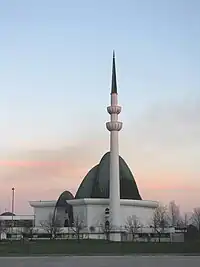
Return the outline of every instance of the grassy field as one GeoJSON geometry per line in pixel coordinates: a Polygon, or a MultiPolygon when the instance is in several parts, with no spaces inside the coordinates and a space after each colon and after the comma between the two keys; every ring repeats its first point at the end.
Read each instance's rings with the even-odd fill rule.
{"type": "Polygon", "coordinates": [[[23,243],[19,241],[7,242],[0,242],[0,256],[12,256],[43,255],[82,255],[121,255],[139,253],[145,254],[146,253],[154,254],[159,253],[200,253],[200,242],[186,243],[113,243],[100,240],[83,240],[79,243],[75,240],[49,240],[45,241],[32,241],[23,243]]]}

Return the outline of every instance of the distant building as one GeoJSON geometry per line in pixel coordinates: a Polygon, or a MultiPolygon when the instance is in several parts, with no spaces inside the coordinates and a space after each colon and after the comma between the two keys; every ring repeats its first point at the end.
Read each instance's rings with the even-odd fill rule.
{"type": "Polygon", "coordinates": [[[5,212],[0,215],[0,224],[1,228],[2,226],[6,228],[13,227],[30,227],[34,226],[34,215],[17,215],[13,214],[10,212],[5,212]]]}

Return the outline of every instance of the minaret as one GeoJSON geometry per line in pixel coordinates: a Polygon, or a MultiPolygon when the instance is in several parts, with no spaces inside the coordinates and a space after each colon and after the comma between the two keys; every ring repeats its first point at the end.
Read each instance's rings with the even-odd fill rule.
{"type": "Polygon", "coordinates": [[[107,109],[108,113],[109,113],[111,118],[110,122],[107,122],[106,125],[107,128],[110,132],[110,222],[112,226],[112,230],[117,232],[115,234],[111,234],[111,240],[116,241],[121,241],[120,226],[121,226],[120,203],[120,188],[119,165],[119,152],[118,137],[118,133],[122,128],[122,122],[118,122],[118,115],[121,111],[121,107],[118,104],[117,83],[116,78],[115,55],[114,51],[113,54],[112,74],[111,97],[111,105],[107,109]]]}

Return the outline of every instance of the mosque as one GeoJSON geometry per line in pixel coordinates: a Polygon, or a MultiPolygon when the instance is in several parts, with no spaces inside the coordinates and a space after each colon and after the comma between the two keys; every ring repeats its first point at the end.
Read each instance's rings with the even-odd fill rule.
{"type": "Polygon", "coordinates": [[[121,108],[118,104],[118,98],[116,72],[115,59],[115,55],[113,52],[112,72],[111,95],[111,103],[107,110],[110,116],[110,121],[106,123],[106,127],[110,134],[110,151],[104,154],[99,163],[95,166],[86,174],[75,195],[68,191],[64,191],[57,200],[51,201],[29,201],[34,210],[34,220],[35,227],[40,227],[42,221],[48,220],[51,214],[54,221],[58,217],[62,227],[73,227],[75,221],[79,220],[83,225],[85,229],[97,229],[102,223],[112,228],[111,240],[116,241],[121,241],[121,235],[120,231],[125,227],[127,220],[130,216],[135,216],[143,227],[149,227],[155,209],[158,205],[158,201],[143,200],[138,189],[135,178],[125,161],[119,154],[118,134],[122,127],[122,122],[118,121],[118,116],[121,112],[121,108]]]}

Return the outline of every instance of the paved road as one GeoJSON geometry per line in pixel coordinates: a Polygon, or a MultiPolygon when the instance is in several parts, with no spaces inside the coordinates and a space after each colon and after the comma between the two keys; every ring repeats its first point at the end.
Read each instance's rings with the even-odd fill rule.
{"type": "Polygon", "coordinates": [[[104,257],[96,256],[90,257],[86,256],[84,257],[80,256],[62,257],[56,256],[58,257],[26,257],[0,258],[0,266],[11,267],[111,267],[109,266],[121,267],[126,265],[126,267],[157,267],[155,266],[164,267],[184,267],[188,266],[195,267],[200,267],[200,257],[192,256],[191,257],[187,256],[108,256],[104,257]]]}

